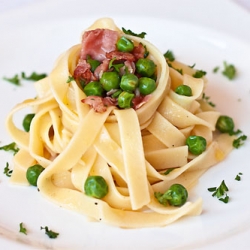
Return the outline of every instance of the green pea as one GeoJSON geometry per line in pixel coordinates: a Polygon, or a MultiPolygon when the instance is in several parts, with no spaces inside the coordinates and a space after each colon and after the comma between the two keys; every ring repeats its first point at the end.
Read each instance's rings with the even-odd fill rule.
{"type": "Polygon", "coordinates": [[[113,89],[118,89],[120,84],[120,78],[119,74],[115,71],[111,72],[104,72],[101,77],[100,79],[100,83],[101,83],[104,89],[104,90],[109,91],[113,89]]]}
{"type": "Polygon", "coordinates": [[[26,172],[26,178],[31,185],[36,186],[37,186],[37,182],[38,178],[45,168],[38,164],[34,165],[28,168],[26,172]]]}
{"type": "Polygon", "coordinates": [[[232,118],[224,115],[225,116],[220,116],[217,121],[216,126],[216,127],[220,132],[224,133],[228,133],[233,132],[234,128],[234,122],[232,118]]]}
{"type": "Polygon", "coordinates": [[[134,94],[124,91],[119,95],[118,100],[118,106],[121,108],[125,108],[123,109],[130,108],[132,107],[132,101],[134,97],[134,94]]]}
{"type": "Polygon", "coordinates": [[[33,119],[35,115],[34,113],[29,113],[31,114],[27,114],[24,118],[22,124],[25,131],[28,132],[30,131],[30,127],[32,120],[33,119]]]}
{"type": "Polygon", "coordinates": [[[165,206],[169,205],[174,206],[181,206],[185,204],[187,200],[188,196],[188,193],[186,189],[183,185],[179,184],[174,184],[170,186],[170,187],[165,193],[157,192],[154,193],[155,198],[157,199],[159,203],[165,206]]]}
{"type": "Polygon", "coordinates": [[[170,205],[175,206],[181,206],[186,203],[186,201],[188,197],[188,193],[186,189],[183,185],[179,184],[174,184],[170,186],[170,187],[167,191],[167,195],[169,196],[168,201],[170,205]]]}
{"type": "Polygon", "coordinates": [[[120,88],[125,91],[132,92],[134,92],[138,85],[138,77],[135,75],[131,73],[129,73],[124,75],[123,75],[121,79],[120,88]]]}
{"type": "Polygon", "coordinates": [[[91,71],[94,72],[97,67],[102,63],[97,60],[92,59],[88,54],[87,56],[87,61],[86,59],[87,63],[89,63],[91,67],[91,71]]]}
{"type": "Polygon", "coordinates": [[[139,90],[142,95],[147,95],[152,93],[156,88],[156,84],[155,80],[152,79],[147,77],[141,77],[139,80],[139,90]]]}
{"type": "Polygon", "coordinates": [[[118,40],[116,45],[118,50],[122,52],[129,52],[133,51],[134,47],[134,46],[133,42],[129,39],[123,36],[118,40]]]}
{"type": "Polygon", "coordinates": [[[152,60],[144,58],[142,58],[138,60],[135,65],[136,67],[136,72],[142,76],[149,77],[153,76],[156,70],[156,66],[154,62],[152,60]]]}
{"type": "Polygon", "coordinates": [[[180,86],[176,87],[175,92],[176,93],[180,95],[187,96],[192,96],[192,89],[187,85],[178,85],[180,86]]]}
{"type": "Polygon", "coordinates": [[[101,199],[102,198],[107,195],[108,191],[108,186],[105,180],[102,176],[89,176],[86,180],[84,186],[84,188],[85,194],[92,197],[101,199]]]}
{"type": "Polygon", "coordinates": [[[207,143],[205,138],[201,136],[191,135],[193,136],[189,136],[186,140],[186,145],[188,146],[188,150],[193,154],[195,155],[199,155],[205,151],[206,149],[207,143]]]}
{"type": "Polygon", "coordinates": [[[88,83],[84,88],[83,90],[86,95],[89,96],[103,96],[104,92],[104,90],[100,82],[96,81],[91,81],[93,82],[88,83]]]}

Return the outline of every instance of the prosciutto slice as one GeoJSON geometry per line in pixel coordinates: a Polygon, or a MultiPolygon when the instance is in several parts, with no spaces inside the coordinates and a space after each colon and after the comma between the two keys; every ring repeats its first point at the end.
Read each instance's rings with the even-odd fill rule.
{"type": "Polygon", "coordinates": [[[132,100],[133,106],[133,107],[136,111],[138,109],[146,103],[148,102],[152,95],[148,95],[144,96],[137,96],[132,100]]]}
{"type": "Polygon", "coordinates": [[[90,68],[90,64],[87,63],[86,60],[82,60],[80,59],[76,68],[74,71],[74,78],[78,80],[83,80],[85,83],[86,84],[90,82],[90,81],[94,81],[97,80],[97,79],[91,71],[90,68]]]}
{"type": "Polygon", "coordinates": [[[133,51],[133,55],[135,56],[136,60],[141,59],[139,58],[144,58],[146,51],[145,46],[144,48],[143,44],[140,43],[139,45],[135,47],[133,51]]]}
{"type": "Polygon", "coordinates": [[[101,113],[105,112],[109,106],[113,106],[117,105],[117,101],[114,99],[110,97],[103,97],[105,98],[98,96],[89,96],[84,99],[81,100],[82,102],[91,106],[96,112],[101,113]]]}
{"type": "Polygon", "coordinates": [[[121,52],[116,50],[114,51],[113,51],[106,53],[106,57],[109,59],[114,59],[114,58],[119,61],[120,60],[136,61],[135,60],[135,56],[133,54],[126,52],[121,52]]]}
{"type": "Polygon", "coordinates": [[[118,37],[118,32],[116,31],[111,30],[107,29],[98,29],[94,30],[87,31],[83,34],[82,41],[82,45],[81,50],[80,59],[86,59],[87,55],[90,55],[92,59],[99,60],[97,61],[102,61],[107,58],[106,57],[106,53],[116,50],[116,44],[118,37]]]}

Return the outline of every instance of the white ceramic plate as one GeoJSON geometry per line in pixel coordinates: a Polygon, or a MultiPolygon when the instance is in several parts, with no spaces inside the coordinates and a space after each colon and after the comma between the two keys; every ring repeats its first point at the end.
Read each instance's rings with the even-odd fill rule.
{"type": "MultiPolygon", "coordinates": [[[[59,54],[80,41],[80,33],[96,19],[105,16],[112,17],[119,26],[131,29],[136,32],[147,31],[146,39],[155,44],[163,53],[170,49],[175,53],[177,59],[191,65],[195,62],[197,68],[207,71],[209,82],[207,94],[222,113],[232,116],[236,124],[246,135],[250,136],[250,122],[249,118],[250,108],[250,35],[248,31],[250,24],[250,17],[246,11],[227,0],[196,1],[166,0],[144,1],[135,3],[131,0],[119,3],[113,0],[87,3],[77,0],[65,1],[40,1],[28,6],[4,13],[0,18],[0,78],[1,89],[0,94],[0,146],[11,142],[4,129],[4,119],[11,108],[18,102],[35,95],[31,82],[24,82],[20,88],[2,80],[3,75],[9,77],[21,72],[49,72],[59,54]],[[213,69],[217,66],[223,67],[223,61],[234,64],[239,71],[236,80],[230,81],[220,73],[214,74],[213,69]]],[[[250,145],[248,140],[243,147],[233,151],[227,159],[209,170],[200,180],[198,185],[191,194],[191,198],[200,196],[204,199],[203,212],[199,217],[186,217],[167,227],[140,229],[124,229],[116,228],[96,222],[91,222],[85,217],[68,211],[46,201],[32,188],[9,186],[8,177],[0,173],[0,249],[143,249],[216,249],[220,247],[246,249],[250,246],[248,236],[250,232],[250,203],[249,196],[250,184],[249,153],[250,145]],[[230,200],[227,205],[212,197],[207,188],[219,185],[223,179],[228,184],[230,200]],[[46,226],[61,234],[57,239],[51,240],[40,230],[40,226],[46,226]],[[23,222],[28,231],[28,235],[19,234],[19,222],[23,222]],[[233,179],[239,172],[243,173],[241,182],[233,179]]],[[[2,172],[7,163],[11,160],[11,154],[0,151],[0,168],[2,172]]]]}

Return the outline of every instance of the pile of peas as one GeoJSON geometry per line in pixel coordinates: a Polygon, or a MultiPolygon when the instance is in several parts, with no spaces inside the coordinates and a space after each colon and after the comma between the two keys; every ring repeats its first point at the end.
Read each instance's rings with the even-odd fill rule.
{"type": "MultiPolygon", "coordinates": [[[[139,59],[135,62],[135,73],[128,73],[127,69],[125,74],[121,76],[119,73],[119,69],[125,65],[122,63],[116,64],[107,71],[103,73],[99,81],[92,81],[87,84],[83,88],[84,93],[88,96],[101,96],[99,97],[107,96],[107,92],[112,92],[111,97],[117,99],[118,107],[122,109],[130,108],[133,106],[132,99],[136,96],[135,92],[139,90],[140,95],[144,96],[152,93],[157,87],[155,77],[156,79],[156,65],[153,61],[149,59],[144,57],[139,59]]],[[[116,44],[117,50],[121,52],[131,53],[134,49],[134,43],[129,39],[123,36],[118,39],[116,44]]],[[[87,62],[90,64],[92,73],[100,64],[100,62],[91,58],[87,58],[87,62]]]]}

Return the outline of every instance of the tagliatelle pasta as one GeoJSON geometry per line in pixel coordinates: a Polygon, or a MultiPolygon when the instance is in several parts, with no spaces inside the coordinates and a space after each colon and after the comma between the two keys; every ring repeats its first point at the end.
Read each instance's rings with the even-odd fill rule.
{"type": "Polygon", "coordinates": [[[206,79],[191,77],[195,70],[178,62],[173,62],[176,68],[183,68],[183,74],[168,66],[162,53],[153,45],[144,39],[123,33],[114,23],[111,19],[105,18],[96,21],[88,30],[102,29],[116,31],[119,36],[125,36],[137,44],[143,44],[147,49],[150,58],[155,62],[157,69],[156,82],[158,87],[139,108],[118,109],[115,105],[108,106],[104,112],[97,112],[89,105],[81,101],[87,98],[78,81],[72,79],[68,81],[69,77],[74,76],[74,71],[77,66],[82,47],[75,45],[59,57],[54,68],[49,76],[35,83],[37,97],[16,105],[9,114],[6,121],[7,130],[20,149],[14,157],[13,162],[14,167],[10,182],[21,185],[29,185],[26,176],[27,169],[34,164],[39,164],[46,169],[39,175],[37,186],[41,195],[61,206],[103,222],[125,228],[131,228],[165,226],[184,216],[191,215],[199,215],[202,210],[202,198],[192,201],[188,200],[182,207],[164,206],[158,202],[154,196],[154,192],[165,192],[173,183],[181,183],[188,191],[196,184],[199,178],[207,169],[223,160],[231,150],[233,137],[224,134],[215,136],[215,125],[220,113],[206,103],[202,99],[206,84],[206,79]],[[98,199],[86,195],[84,191],[84,184],[88,176],[94,175],[102,176],[108,184],[109,192],[104,198],[98,199]],[[14,115],[21,110],[31,107],[35,115],[31,123],[30,132],[25,132],[14,124],[14,115]],[[207,142],[207,148],[201,155],[191,155],[185,142],[189,135],[199,135],[205,138],[207,142]],[[192,96],[177,95],[174,90],[178,85],[188,85],[192,90],[192,96]],[[164,175],[165,170],[175,168],[169,173],[164,175]]]}

